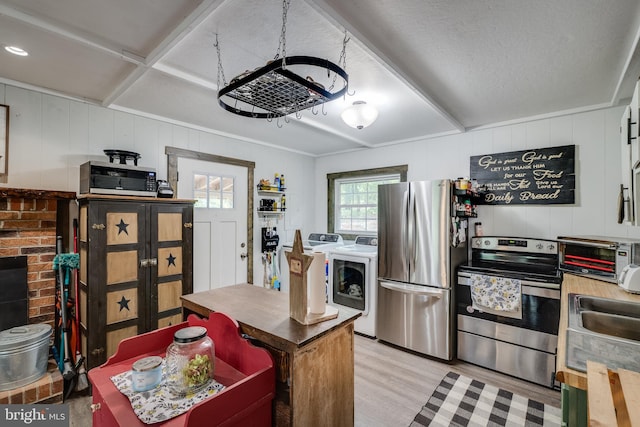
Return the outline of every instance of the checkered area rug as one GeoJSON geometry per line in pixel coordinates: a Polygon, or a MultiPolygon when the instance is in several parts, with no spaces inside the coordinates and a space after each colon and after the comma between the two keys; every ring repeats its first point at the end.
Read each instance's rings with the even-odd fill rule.
{"type": "Polygon", "coordinates": [[[420,412],[416,415],[410,427],[431,426],[561,426],[561,410],[496,387],[471,379],[455,373],[449,372],[440,383],[420,412]]]}

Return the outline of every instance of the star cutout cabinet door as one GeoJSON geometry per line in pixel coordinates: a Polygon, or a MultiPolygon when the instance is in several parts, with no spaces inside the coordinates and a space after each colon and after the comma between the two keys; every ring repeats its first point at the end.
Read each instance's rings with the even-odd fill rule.
{"type": "Polygon", "coordinates": [[[192,292],[191,268],[192,238],[190,226],[193,206],[191,202],[132,197],[118,199],[112,196],[87,195],[80,197],[79,232],[80,274],[79,290],[82,350],[90,368],[100,365],[117,350],[118,345],[123,339],[182,321],[180,295],[192,292]]]}
{"type": "Polygon", "coordinates": [[[148,238],[145,234],[147,210],[145,203],[137,202],[123,202],[107,199],[80,199],[79,224],[80,280],[79,291],[82,354],[87,358],[88,367],[91,368],[103,363],[116,351],[119,343],[122,339],[134,336],[147,330],[147,308],[145,304],[147,279],[144,271],[140,267],[141,261],[146,258],[146,247],[148,238]]]}
{"type": "Polygon", "coordinates": [[[192,233],[193,209],[192,205],[167,204],[159,204],[151,206],[152,229],[151,227],[152,258],[157,259],[157,264],[152,267],[152,275],[154,275],[151,304],[154,308],[150,314],[152,323],[160,327],[182,322],[181,295],[193,292],[192,277],[193,264],[192,257],[192,233]]]}

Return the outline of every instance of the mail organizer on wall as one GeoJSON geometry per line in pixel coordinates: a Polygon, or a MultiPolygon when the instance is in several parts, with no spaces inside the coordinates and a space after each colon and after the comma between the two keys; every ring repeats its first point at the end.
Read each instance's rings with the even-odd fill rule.
{"type": "Polygon", "coordinates": [[[477,204],[494,205],[539,204],[575,204],[575,145],[533,149],[475,156],[470,157],[470,168],[471,178],[476,179],[483,197],[477,204]]]}
{"type": "Polygon", "coordinates": [[[261,250],[263,253],[268,252],[273,252],[277,251],[278,246],[279,242],[279,237],[277,233],[276,227],[262,227],[261,232],[261,250]]]}

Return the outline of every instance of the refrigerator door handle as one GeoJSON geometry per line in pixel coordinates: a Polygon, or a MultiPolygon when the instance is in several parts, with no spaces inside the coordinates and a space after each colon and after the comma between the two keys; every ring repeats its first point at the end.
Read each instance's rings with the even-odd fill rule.
{"type": "Polygon", "coordinates": [[[404,218],[402,222],[401,243],[401,257],[407,264],[409,243],[408,236],[409,231],[410,227],[409,220],[410,217],[407,214],[409,208],[410,194],[410,187],[403,194],[402,208],[404,213],[404,218]]]}
{"type": "Polygon", "coordinates": [[[407,222],[408,224],[408,231],[405,235],[407,236],[407,252],[406,258],[409,271],[409,280],[415,271],[415,252],[416,238],[415,234],[416,224],[416,215],[415,206],[416,200],[414,187],[410,185],[409,190],[407,206],[408,212],[407,222]]]}
{"type": "Polygon", "coordinates": [[[424,296],[430,296],[436,298],[441,298],[443,294],[443,290],[426,288],[425,286],[421,286],[406,284],[396,284],[388,282],[380,282],[380,286],[393,291],[397,291],[403,293],[424,296]]]}

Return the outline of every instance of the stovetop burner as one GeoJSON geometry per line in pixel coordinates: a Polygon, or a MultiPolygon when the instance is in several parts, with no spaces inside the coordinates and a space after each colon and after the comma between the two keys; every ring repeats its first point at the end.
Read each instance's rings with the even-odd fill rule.
{"type": "Polygon", "coordinates": [[[473,237],[471,241],[471,256],[467,265],[460,266],[459,270],[477,274],[483,274],[527,280],[551,283],[561,283],[561,276],[558,266],[558,247],[557,242],[549,240],[495,236],[488,237],[473,237]]]}

